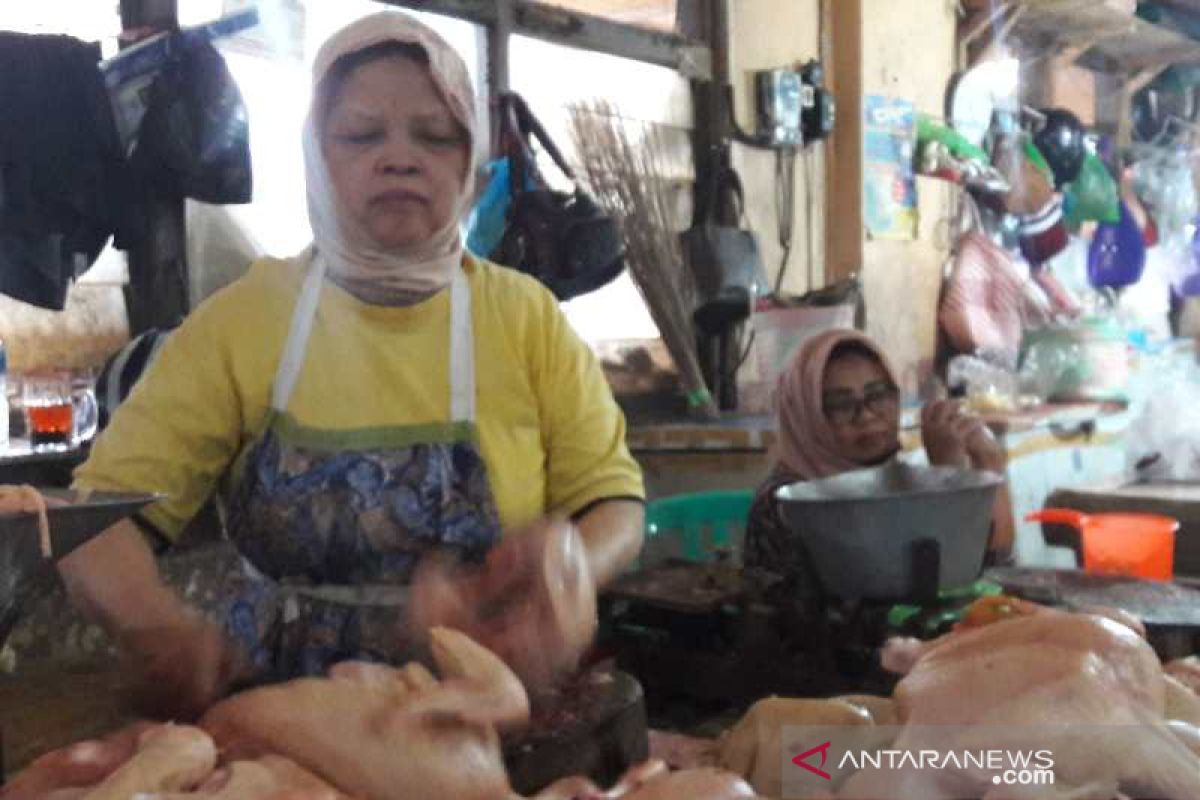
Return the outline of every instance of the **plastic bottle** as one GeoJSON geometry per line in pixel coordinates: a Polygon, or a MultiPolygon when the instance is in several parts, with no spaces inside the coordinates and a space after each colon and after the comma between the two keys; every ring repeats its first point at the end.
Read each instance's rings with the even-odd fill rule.
{"type": "Polygon", "coordinates": [[[0,340],[0,453],[7,451],[9,444],[9,406],[7,396],[7,357],[5,348],[2,340],[0,340]]]}

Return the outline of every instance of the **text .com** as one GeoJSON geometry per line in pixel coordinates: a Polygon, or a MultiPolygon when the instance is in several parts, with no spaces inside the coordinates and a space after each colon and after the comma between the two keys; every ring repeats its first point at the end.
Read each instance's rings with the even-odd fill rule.
{"type": "Polygon", "coordinates": [[[1016,786],[1042,786],[1054,784],[1055,773],[1049,769],[1032,770],[1028,769],[1016,770],[1006,770],[999,775],[994,776],[992,780],[995,785],[1016,786]]]}

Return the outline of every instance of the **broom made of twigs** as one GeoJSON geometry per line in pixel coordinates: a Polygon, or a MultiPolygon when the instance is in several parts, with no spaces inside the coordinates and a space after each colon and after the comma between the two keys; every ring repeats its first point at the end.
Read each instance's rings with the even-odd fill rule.
{"type": "Polygon", "coordinates": [[[635,146],[630,140],[624,121],[610,104],[600,100],[571,108],[571,132],[590,188],[600,205],[618,222],[625,245],[627,265],[676,366],[686,395],[690,414],[709,420],[720,415],[700,371],[690,311],[692,291],[673,223],[672,205],[664,169],[664,149],[656,125],[642,125],[642,141],[635,146]]]}

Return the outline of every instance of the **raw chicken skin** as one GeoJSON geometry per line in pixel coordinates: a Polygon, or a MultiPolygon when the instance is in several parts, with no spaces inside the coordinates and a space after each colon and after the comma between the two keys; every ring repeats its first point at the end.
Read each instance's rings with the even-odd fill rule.
{"type": "Polygon", "coordinates": [[[656,759],[651,759],[628,770],[616,784],[605,792],[584,777],[574,777],[561,780],[539,793],[533,800],[734,800],[757,797],[751,787],[737,775],[727,771],[711,767],[669,771],[665,763],[656,759]]]}
{"type": "MultiPolygon", "coordinates": [[[[1046,610],[955,633],[927,644],[895,692],[897,714],[905,726],[892,747],[912,751],[948,745],[945,733],[931,740],[938,726],[965,726],[954,735],[953,748],[967,750],[1051,751],[1059,787],[1115,784],[1134,796],[1189,800],[1200,798],[1200,761],[1164,722],[1166,689],[1161,666],[1152,648],[1132,628],[1105,617],[1046,610]]],[[[981,797],[993,790],[990,773],[928,770],[865,770],[850,777],[839,794],[840,798],[903,797],[924,800],[962,796],[981,797]]]]}
{"type": "Polygon", "coordinates": [[[288,759],[277,756],[266,756],[255,761],[237,761],[215,772],[195,792],[163,793],[146,796],[144,800],[351,800],[346,796],[288,759]]]}
{"type": "MultiPolygon", "coordinates": [[[[1152,648],[1130,628],[1102,617],[1046,610],[1035,615],[998,622],[985,627],[952,634],[930,643],[905,679],[898,684],[894,693],[899,721],[921,724],[971,724],[985,719],[992,724],[1015,724],[1002,722],[1017,701],[1063,680],[1098,679],[1133,707],[1143,709],[1156,717],[1162,717],[1164,698],[1161,666],[1152,648]],[[946,687],[962,688],[964,692],[956,695],[946,687]],[[967,680],[971,668],[976,670],[973,680],[967,680]]],[[[1056,721],[1066,710],[1056,703],[1056,721]]],[[[1030,724],[1028,717],[1018,716],[1016,724],[1030,724]]]]}
{"type": "Polygon", "coordinates": [[[740,777],[730,772],[714,768],[698,768],[671,773],[650,781],[624,797],[628,800],[734,800],[757,797],[753,789],[740,777]]]}
{"type": "Polygon", "coordinates": [[[839,700],[777,698],[773,697],[756,702],[721,741],[720,765],[746,779],[756,792],[769,797],[782,797],[784,752],[793,745],[784,735],[788,726],[825,727],[842,730],[875,725],[869,712],[863,707],[839,700]]]}
{"type": "Polygon", "coordinates": [[[103,739],[84,741],[40,756],[0,788],[0,800],[40,800],[57,791],[90,787],[102,781],[131,757],[136,750],[140,737],[147,731],[158,726],[152,723],[137,723],[110,734],[103,739]]]}
{"type": "Polygon", "coordinates": [[[1194,655],[1185,658],[1177,659],[1167,663],[1164,667],[1164,671],[1174,677],[1200,695],[1200,656],[1194,655]]]}
{"type": "Polygon", "coordinates": [[[189,726],[165,725],[148,730],[139,737],[136,751],[133,756],[85,795],[83,800],[127,800],[141,794],[190,789],[199,785],[213,770],[217,761],[217,752],[213,741],[203,730],[189,726]]]}
{"type": "Polygon", "coordinates": [[[528,701],[518,680],[495,656],[457,631],[434,629],[434,655],[445,681],[424,691],[408,689],[408,680],[425,681],[426,674],[366,669],[359,665],[334,670],[337,679],[303,679],[242,693],[217,705],[201,720],[228,758],[251,758],[272,752],[289,758],[361,800],[501,800],[511,795],[493,723],[528,714],[528,701]]]}

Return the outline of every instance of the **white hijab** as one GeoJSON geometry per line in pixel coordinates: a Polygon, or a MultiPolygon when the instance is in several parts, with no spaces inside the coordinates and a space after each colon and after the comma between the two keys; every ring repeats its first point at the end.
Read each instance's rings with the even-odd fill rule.
{"type": "Polygon", "coordinates": [[[445,287],[461,263],[463,248],[460,227],[473,202],[478,131],[472,83],[463,60],[435,31],[404,13],[384,11],[361,18],[333,35],[319,50],[313,66],[313,96],[303,133],[308,212],[314,239],[313,248],[326,262],[332,280],[366,302],[395,305],[417,302],[445,287]],[[468,164],[454,216],[428,240],[409,246],[386,250],[379,248],[364,228],[341,207],[327,169],[317,129],[321,112],[319,87],[333,63],[345,55],[390,41],[417,45],[427,53],[433,82],[454,116],[468,133],[470,151],[468,164]]]}

